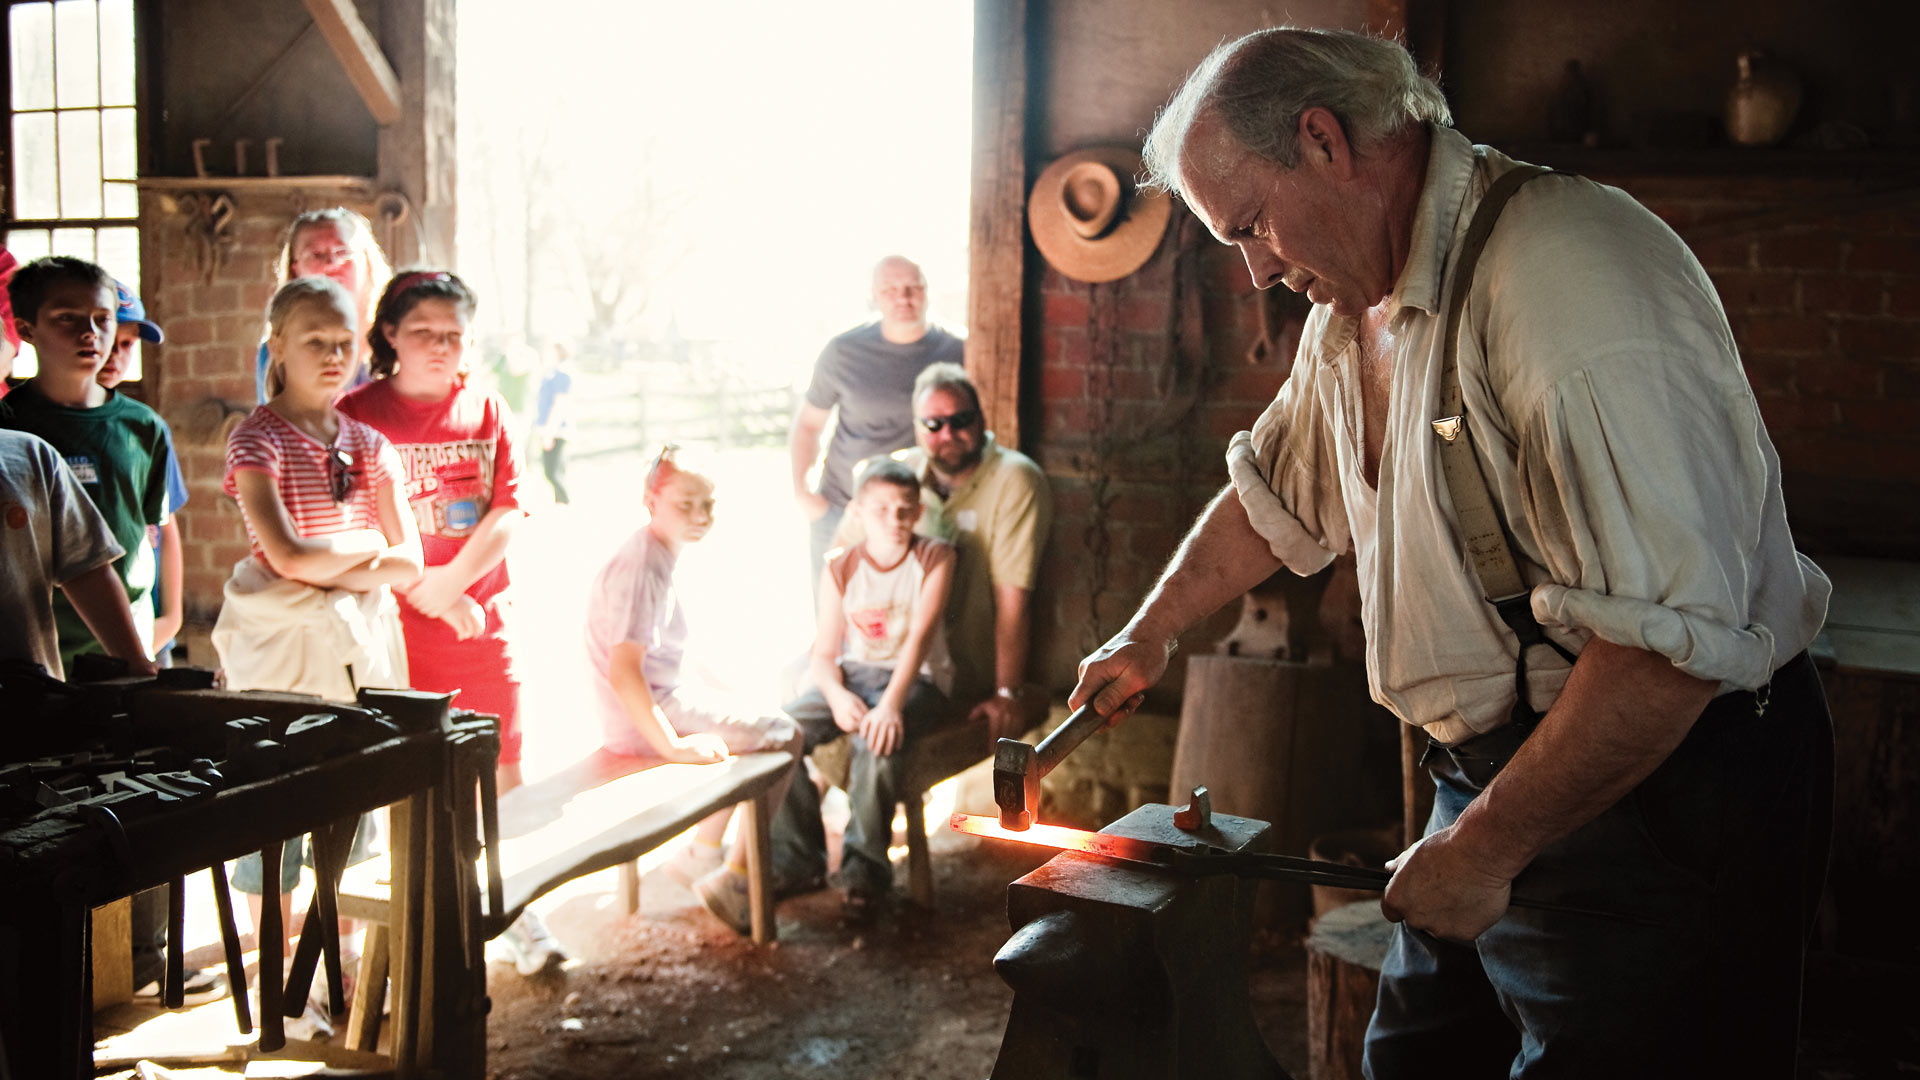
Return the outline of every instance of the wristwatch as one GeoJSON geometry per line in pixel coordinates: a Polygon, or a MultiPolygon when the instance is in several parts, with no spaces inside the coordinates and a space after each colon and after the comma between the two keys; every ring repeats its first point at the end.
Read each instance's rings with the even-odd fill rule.
{"type": "Polygon", "coordinates": [[[1028,689],[1022,684],[1021,686],[1001,686],[996,688],[995,697],[1006,699],[1017,703],[1025,697],[1028,689]]]}

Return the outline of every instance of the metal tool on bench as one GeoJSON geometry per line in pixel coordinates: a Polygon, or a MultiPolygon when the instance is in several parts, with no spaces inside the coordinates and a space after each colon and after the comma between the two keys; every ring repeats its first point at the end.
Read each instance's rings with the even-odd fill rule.
{"type": "Polygon", "coordinates": [[[993,776],[995,800],[1000,810],[1000,824],[1007,830],[1022,832],[1031,827],[1038,807],[1040,781],[1088,737],[1107,725],[1107,719],[1098,714],[1090,702],[1073,712],[1064,722],[1035,746],[1010,738],[1000,738],[995,749],[993,776]]]}

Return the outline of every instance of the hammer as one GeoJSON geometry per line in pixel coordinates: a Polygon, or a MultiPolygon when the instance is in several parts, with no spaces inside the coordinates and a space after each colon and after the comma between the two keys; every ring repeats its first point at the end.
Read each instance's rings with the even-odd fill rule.
{"type": "Polygon", "coordinates": [[[1033,823],[1033,810],[1038,806],[1040,781],[1091,734],[1107,725],[1107,719],[1098,714],[1091,702],[1081,707],[1036,746],[1008,738],[999,738],[995,750],[993,774],[994,792],[1002,827],[1012,831],[1026,831],[1033,823]]]}

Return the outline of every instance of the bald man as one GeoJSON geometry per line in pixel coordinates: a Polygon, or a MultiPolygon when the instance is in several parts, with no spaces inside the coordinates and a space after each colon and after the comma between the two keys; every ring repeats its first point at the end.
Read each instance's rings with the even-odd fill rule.
{"type": "Polygon", "coordinates": [[[861,460],[913,446],[911,390],[918,375],[934,363],[963,361],[963,341],[929,322],[926,279],[917,264],[895,254],[882,259],[873,270],[871,302],[880,319],[835,336],[822,351],[789,436],[794,496],[811,525],[809,577],[817,589],[820,568],[850,497],[852,467],[861,460]],[[831,412],[837,408],[838,416],[816,489],[808,485],[808,474],[819,457],[821,437],[831,412]]]}

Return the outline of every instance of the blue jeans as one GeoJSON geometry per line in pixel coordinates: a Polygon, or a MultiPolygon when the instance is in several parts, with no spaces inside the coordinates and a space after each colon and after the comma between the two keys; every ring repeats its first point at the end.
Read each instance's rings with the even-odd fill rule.
{"type": "MultiPolygon", "coordinates": [[[[1515,909],[1470,945],[1448,941],[1400,925],[1383,968],[1377,1008],[1367,1034],[1364,1072],[1374,1080],[1450,1075],[1492,1077],[1792,1077],[1795,1067],[1804,948],[1824,880],[1832,810],[1832,728],[1819,678],[1803,653],[1776,671],[1762,716],[1753,693],[1725,694],[1706,709],[1680,746],[1654,773],[1599,817],[1545,850],[1513,883],[1515,893],[1626,914],[1639,922],[1515,909]]],[[[1438,791],[1427,834],[1453,823],[1524,739],[1500,730],[1427,755],[1438,791]]]]}
{"type": "MultiPolygon", "coordinates": [[[[842,883],[871,892],[884,891],[891,884],[891,864],[888,856],[893,817],[907,750],[923,733],[953,717],[950,700],[924,678],[915,681],[903,708],[902,744],[887,758],[874,754],[860,735],[843,733],[834,722],[830,706],[817,688],[811,688],[783,709],[802,727],[805,753],[843,736],[853,740],[847,791],[851,813],[843,839],[841,871],[842,883]]],[[[775,879],[784,884],[797,884],[825,874],[826,849],[817,788],[803,775],[792,783],[772,826],[775,879]]],[[[879,702],[891,678],[892,669],[857,663],[842,663],[843,685],[871,707],[879,702]]]]}

